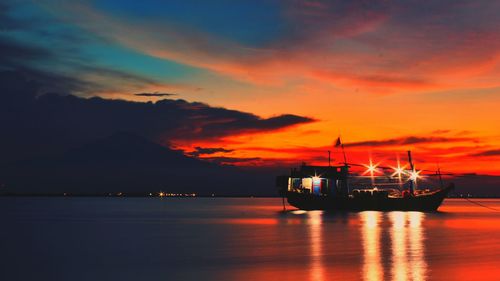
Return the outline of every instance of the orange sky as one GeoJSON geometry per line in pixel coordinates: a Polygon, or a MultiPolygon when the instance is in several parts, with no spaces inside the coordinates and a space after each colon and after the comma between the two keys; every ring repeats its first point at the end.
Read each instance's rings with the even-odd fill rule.
{"type": "Polygon", "coordinates": [[[200,154],[201,158],[230,157],[236,165],[274,165],[278,163],[289,165],[303,161],[325,164],[326,152],[341,133],[349,160],[367,163],[370,153],[376,157],[391,159],[411,148],[417,161],[433,169],[437,162],[448,171],[500,174],[500,38],[499,5],[497,1],[451,2],[433,1],[402,4],[383,1],[297,1],[279,3],[235,3],[231,5],[160,3],[136,6],[133,2],[113,3],[90,3],[40,4],[39,8],[63,24],[100,39],[81,48],[79,55],[93,58],[98,65],[147,78],[143,80],[79,70],[78,78],[105,86],[98,90],[77,92],[80,96],[97,95],[105,97],[144,101],[158,100],[154,98],[132,96],[131,91],[176,93],[178,98],[251,113],[264,118],[286,114],[291,114],[313,118],[314,122],[268,131],[239,132],[222,138],[200,139],[185,139],[181,135],[168,142],[190,153],[197,147],[226,149],[218,153],[200,154]]]}

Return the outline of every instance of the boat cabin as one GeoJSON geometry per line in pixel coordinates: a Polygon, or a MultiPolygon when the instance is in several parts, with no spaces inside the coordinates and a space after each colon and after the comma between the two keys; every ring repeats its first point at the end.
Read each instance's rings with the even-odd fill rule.
{"type": "Polygon", "coordinates": [[[289,192],[303,194],[309,194],[319,196],[348,196],[348,188],[347,184],[348,172],[348,166],[309,166],[304,163],[299,169],[293,168],[290,175],[291,176],[281,177],[277,180],[282,182],[277,185],[289,192]]]}

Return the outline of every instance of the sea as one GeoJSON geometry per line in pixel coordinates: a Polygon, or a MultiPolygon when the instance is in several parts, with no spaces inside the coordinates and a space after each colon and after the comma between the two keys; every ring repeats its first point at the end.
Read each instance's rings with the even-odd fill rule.
{"type": "Polygon", "coordinates": [[[119,197],[0,197],[0,280],[51,280],[93,280],[253,280],[266,281],[291,280],[500,280],[500,199],[447,199],[436,213],[406,212],[340,212],[302,211],[289,206],[283,211],[281,198],[141,198],[119,197]]]}

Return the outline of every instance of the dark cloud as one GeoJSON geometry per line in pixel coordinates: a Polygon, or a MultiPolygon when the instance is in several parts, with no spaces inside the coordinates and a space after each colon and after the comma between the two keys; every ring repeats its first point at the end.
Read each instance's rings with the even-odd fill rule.
{"type": "Polygon", "coordinates": [[[370,31],[373,26],[383,25],[387,28],[400,29],[413,29],[417,26],[431,34],[425,36],[436,36],[448,32],[455,32],[484,29],[488,27],[495,27],[498,22],[497,11],[499,4],[494,1],[403,1],[397,2],[381,0],[370,1],[358,0],[347,1],[337,0],[320,0],[316,1],[300,0],[286,2],[287,9],[286,13],[294,22],[299,21],[303,25],[292,25],[294,31],[304,34],[310,34],[316,32],[326,32],[334,36],[352,36],[364,31],[370,31]]]}
{"type": "Polygon", "coordinates": [[[52,64],[66,64],[66,58],[60,54],[56,55],[50,50],[32,45],[27,45],[13,39],[0,36],[0,71],[10,70],[20,73],[25,77],[37,82],[39,86],[38,89],[39,93],[53,92],[66,93],[91,93],[112,88],[113,86],[81,79],[82,73],[97,75],[101,77],[105,77],[111,81],[119,80],[121,83],[126,82],[136,85],[153,85],[158,83],[154,80],[122,71],[95,66],[90,65],[89,62],[83,62],[73,59],[67,64],[72,66],[73,71],[67,74],[62,74],[55,70],[47,70],[34,65],[39,64],[43,65],[46,61],[52,64]]]}
{"type": "Polygon", "coordinates": [[[196,148],[195,146],[195,151],[189,153],[189,155],[191,155],[197,157],[201,155],[213,154],[218,153],[228,153],[233,151],[235,151],[231,149],[227,149],[220,147],[211,147],[205,148],[207,147],[201,147],[197,146],[196,148]]]}
{"type": "Polygon", "coordinates": [[[38,68],[35,63],[43,64],[48,61],[52,63],[62,63],[61,58],[53,55],[51,51],[33,46],[28,46],[10,39],[0,37],[0,71],[10,70],[19,73],[38,84],[38,94],[50,92],[64,93],[64,94],[77,92],[81,94],[87,94],[114,88],[105,81],[110,81],[117,80],[138,86],[145,85],[154,85],[159,83],[151,79],[118,70],[88,65],[82,62],[73,61],[74,72],[63,74],[54,71],[38,68]],[[83,73],[90,74],[97,74],[103,79],[99,83],[79,78],[83,73]]]}
{"type": "Polygon", "coordinates": [[[79,78],[82,73],[97,75],[105,77],[111,81],[117,80],[129,82],[136,85],[145,85],[158,84],[154,80],[117,70],[104,68],[90,65],[87,63],[72,59],[72,62],[67,64],[73,66],[73,72],[66,74],[62,74],[55,70],[47,70],[34,65],[38,64],[42,65],[46,62],[50,62],[50,64],[66,64],[64,56],[54,54],[51,50],[46,49],[32,45],[27,45],[13,39],[0,36],[0,71],[10,70],[21,74],[32,81],[36,81],[38,85],[38,93],[56,92],[63,93],[90,93],[105,90],[113,87],[105,84],[93,82],[79,78]]]}
{"type": "MultiPolygon", "coordinates": [[[[311,118],[288,114],[281,115],[265,119],[259,117],[254,114],[220,108],[214,108],[202,103],[180,104],[181,107],[188,106],[190,110],[190,118],[186,119],[183,125],[178,132],[180,139],[197,139],[198,137],[207,138],[216,138],[225,135],[230,132],[235,135],[238,134],[277,130],[299,124],[314,122],[316,120],[311,118]],[[220,118],[206,118],[212,116],[217,116],[220,118]]],[[[158,103],[169,102],[173,102],[170,100],[165,100],[158,103]]]]}
{"type": "Polygon", "coordinates": [[[4,2],[0,2],[0,31],[11,30],[13,30],[21,27],[24,26],[20,24],[20,22],[12,18],[9,14],[11,10],[11,7],[5,3],[4,2]]]}
{"type": "MultiPolygon", "coordinates": [[[[55,91],[63,93],[74,91],[81,91],[87,89],[93,88],[93,83],[84,82],[78,79],[63,75],[60,75],[53,72],[46,72],[30,66],[35,63],[42,63],[49,60],[56,60],[56,57],[48,50],[26,45],[13,39],[0,36],[0,71],[11,70],[11,73],[5,72],[2,78],[2,88],[9,87],[9,84],[24,83],[16,78],[11,79],[6,78],[14,73],[21,74],[27,79],[33,82],[36,81],[37,85],[37,94],[41,91],[55,91]]],[[[0,94],[10,94],[6,92],[0,94]]]]}
{"type": "Polygon", "coordinates": [[[326,33],[332,36],[350,36],[355,35],[386,19],[390,11],[390,4],[384,1],[308,1],[299,0],[288,2],[286,11],[286,15],[294,22],[300,22],[300,24],[291,25],[291,31],[297,38],[309,36],[320,33],[326,33]]]}
{"type": "Polygon", "coordinates": [[[0,37],[0,61],[4,67],[7,66],[14,66],[19,63],[23,62],[27,63],[28,60],[37,60],[41,59],[50,58],[51,54],[49,51],[34,47],[25,45],[12,39],[10,40],[6,38],[0,37]]]}
{"type": "Polygon", "coordinates": [[[447,134],[452,132],[451,130],[439,129],[437,130],[435,130],[430,133],[433,134],[439,134],[437,135],[447,134]]]}
{"type": "Polygon", "coordinates": [[[234,157],[204,157],[203,160],[204,160],[222,165],[226,165],[243,164],[241,163],[249,164],[249,163],[261,160],[261,158],[257,157],[247,157],[249,158],[241,157],[242,158],[234,157]]]}
{"type": "Polygon", "coordinates": [[[152,92],[154,93],[138,93],[134,94],[135,96],[150,97],[162,97],[175,96],[178,94],[168,93],[152,92]]]}
{"type": "Polygon", "coordinates": [[[140,86],[161,84],[153,79],[132,73],[111,68],[98,66],[98,63],[82,55],[80,46],[94,42],[103,42],[103,38],[98,38],[93,35],[84,32],[56,31],[46,28],[49,20],[51,24],[58,24],[52,19],[34,17],[29,20],[11,15],[12,7],[5,4],[0,4],[0,31],[9,31],[0,33],[0,71],[10,70],[22,73],[26,77],[38,83],[38,89],[40,93],[53,92],[63,93],[94,94],[100,91],[114,90],[125,85],[133,85],[140,86]],[[28,39],[22,41],[11,35],[17,32],[25,33],[28,39]],[[42,38],[46,38],[53,43],[50,48],[42,38]],[[101,79],[90,80],[89,76],[97,76],[101,79]]]}
{"type": "MultiPolygon", "coordinates": [[[[262,118],[253,114],[229,109],[212,107],[203,103],[166,99],[155,102],[134,102],[122,100],[110,100],[96,97],[90,98],[82,98],[71,95],[46,94],[37,96],[40,87],[44,85],[20,72],[0,72],[0,128],[2,135],[0,142],[0,152],[3,161],[12,160],[30,156],[34,154],[54,153],[75,145],[80,145],[94,139],[104,137],[116,131],[131,132],[165,144],[173,140],[193,140],[214,139],[238,134],[271,131],[315,121],[310,118],[287,114],[269,118],[262,118]]],[[[71,83],[58,77],[52,77],[54,83],[71,83]]],[[[51,80],[50,76],[46,75],[45,80],[51,80]]]]}
{"type": "Polygon", "coordinates": [[[476,153],[471,154],[471,156],[480,156],[478,157],[485,156],[500,156],[500,149],[495,149],[491,150],[486,150],[476,153]]]}
{"type": "Polygon", "coordinates": [[[354,147],[376,147],[391,146],[406,145],[428,143],[436,143],[459,142],[473,142],[476,140],[472,138],[460,137],[431,137],[409,136],[397,138],[382,140],[371,140],[359,142],[347,143],[346,142],[345,146],[354,147]]]}
{"type": "Polygon", "coordinates": [[[189,103],[182,100],[161,100],[156,103],[157,106],[166,106],[174,103],[181,111],[189,113],[187,117],[182,121],[182,126],[180,126],[176,132],[177,139],[200,139],[217,138],[222,136],[256,132],[270,131],[282,129],[290,126],[314,122],[316,119],[289,114],[285,114],[268,118],[261,118],[253,114],[239,111],[213,107],[203,103],[195,102],[189,103]]]}

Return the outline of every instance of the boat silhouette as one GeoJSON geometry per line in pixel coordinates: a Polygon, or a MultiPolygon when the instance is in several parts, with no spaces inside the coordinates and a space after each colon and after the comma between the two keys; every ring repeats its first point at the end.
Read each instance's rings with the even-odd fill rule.
{"type": "MultiPolygon", "coordinates": [[[[374,184],[373,179],[371,184],[367,185],[352,184],[351,180],[356,176],[349,172],[350,166],[355,165],[346,163],[340,166],[310,166],[303,163],[299,169],[292,169],[290,175],[277,176],[276,184],[282,197],[287,200],[290,205],[303,210],[334,210],[357,211],[371,210],[382,211],[422,211],[429,212],[437,210],[447,195],[454,187],[453,182],[444,188],[439,169],[435,175],[439,176],[441,184],[439,188],[431,189],[415,189],[419,172],[415,171],[410,151],[408,151],[411,170],[405,171],[398,167],[396,173],[400,183],[390,186],[386,184],[374,184]],[[402,174],[408,178],[401,181],[402,174]]],[[[371,165],[366,167],[373,172],[375,168],[371,165]]]]}

